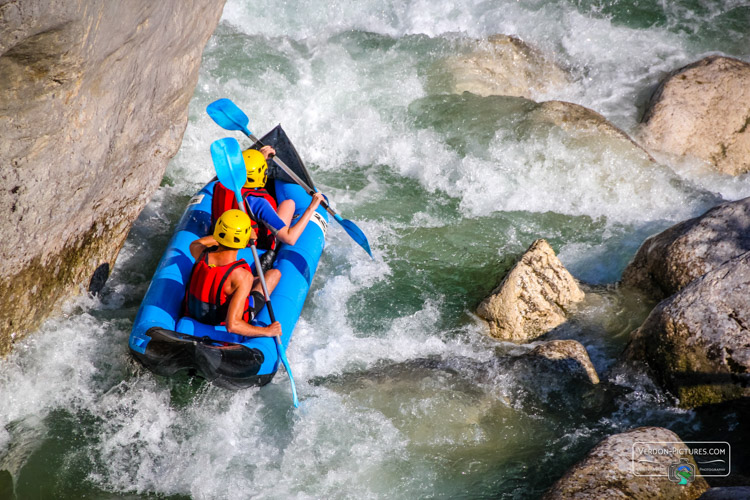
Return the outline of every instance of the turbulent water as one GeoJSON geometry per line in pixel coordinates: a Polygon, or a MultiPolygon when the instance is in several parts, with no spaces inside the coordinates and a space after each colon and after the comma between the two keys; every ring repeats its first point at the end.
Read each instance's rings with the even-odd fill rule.
{"type": "Polygon", "coordinates": [[[735,429],[740,417],[730,412],[717,422],[680,409],[645,376],[618,365],[618,354],[649,309],[640,297],[623,296],[613,285],[645,237],[720,202],[750,195],[748,179],[709,174],[694,164],[651,163],[550,128],[520,131],[526,108],[513,99],[446,94],[440,87],[440,60],[472,50],[477,40],[498,33],[515,35],[550,55],[573,76],[570,85],[535,98],[568,100],[596,110],[627,132],[633,132],[649,94],[665,73],[713,53],[750,59],[750,3],[742,0],[498,0],[317,1],[284,2],[228,0],[220,26],[207,46],[184,140],[160,188],[134,226],[102,296],[80,298],[20,344],[0,368],[0,497],[73,499],[82,498],[536,498],[604,436],[641,425],[666,425],[685,439],[712,439],[718,428],[735,429]],[[228,96],[250,115],[250,128],[259,135],[280,122],[338,211],[364,229],[373,247],[374,262],[340,228],[332,224],[321,264],[288,353],[302,402],[299,411],[291,409],[288,380],[283,371],[265,388],[231,393],[190,378],[160,379],[134,365],[126,345],[135,314],[160,256],[190,196],[214,175],[207,146],[226,134],[204,114],[206,104],[228,96]],[[593,292],[558,337],[579,339],[588,349],[604,383],[585,394],[551,393],[492,364],[497,355],[528,349],[492,342],[472,312],[521,252],[540,236],[548,239],[568,269],[593,292]]]}

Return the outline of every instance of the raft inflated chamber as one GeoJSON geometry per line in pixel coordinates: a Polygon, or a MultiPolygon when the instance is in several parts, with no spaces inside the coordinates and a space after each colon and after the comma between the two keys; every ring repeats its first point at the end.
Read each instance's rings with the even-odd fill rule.
{"type": "MultiPolygon", "coordinates": [[[[184,372],[199,376],[223,387],[235,389],[263,385],[271,381],[280,365],[274,339],[265,337],[250,338],[228,332],[224,326],[210,326],[182,316],[185,290],[195,261],[189,251],[190,242],[210,233],[212,216],[211,209],[215,180],[210,182],[192,197],[162,257],[136,317],[129,341],[129,348],[134,358],[155,374],[169,376],[184,372]]],[[[307,296],[324,246],[328,220],[328,214],[319,207],[294,246],[280,244],[273,266],[281,272],[281,279],[271,295],[275,317],[282,327],[282,344],[287,348],[307,296]]],[[[312,198],[280,169],[269,164],[269,179],[267,187],[280,203],[288,198],[296,204],[294,223],[310,202],[312,198]]],[[[278,126],[261,139],[263,143],[274,146],[279,156],[297,175],[312,185],[300,158],[282,128],[278,126]]],[[[265,306],[251,323],[258,326],[268,326],[271,320],[265,306]]],[[[247,248],[238,251],[238,258],[243,258],[255,268],[251,251],[247,248]]]]}

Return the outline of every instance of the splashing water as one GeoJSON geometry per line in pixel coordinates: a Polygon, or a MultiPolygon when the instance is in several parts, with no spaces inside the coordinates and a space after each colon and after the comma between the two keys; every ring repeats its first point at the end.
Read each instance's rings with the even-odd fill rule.
{"type": "Polygon", "coordinates": [[[690,164],[653,163],[631,147],[532,121],[535,103],[518,98],[432,93],[428,84],[441,59],[470,51],[479,39],[498,33],[514,35],[547,54],[571,74],[571,84],[535,97],[576,102],[600,113],[626,132],[633,132],[648,94],[666,73],[712,52],[748,58],[748,6],[742,1],[694,2],[569,0],[352,2],[277,2],[229,0],[219,27],[207,47],[184,141],[160,188],[133,228],[102,297],[75,299],[61,315],[21,342],[0,369],[0,492],[13,488],[19,498],[141,497],[178,498],[346,498],[491,497],[536,498],[603,436],[639,425],[659,425],[699,433],[703,424],[694,414],[676,409],[648,378],[617,365],[618,354],[649,308],[641,299],[601,290],[582,306],[568,333],[585,344],[605,383],[575,401],[563,398],[559,409],[532,396],[528,384],[496,364],[497,360],[528,348],[492,342],[471,312],[533,239],[546,237],[575,276],[589,284],[613,284],[646,236],[722,201],[750,195],[746,176],[731,179],[690,164]],[[332,226],[323,259],[288,353],[302,402],[299,412],[291,410],[286,377],[282,372],[265,388],[231,393],[189,378],[160,379],[138,368],[129,357],[126,340],[152,272],[189,197],[213,176],[207,145],[228,133],[218,128],[203,110],[218,97],[229,97],[250,115],[250,129],[259,135],[281,122],[334,206],[366,232],[377,260],[371,262],[344,232],[332,226]]]}

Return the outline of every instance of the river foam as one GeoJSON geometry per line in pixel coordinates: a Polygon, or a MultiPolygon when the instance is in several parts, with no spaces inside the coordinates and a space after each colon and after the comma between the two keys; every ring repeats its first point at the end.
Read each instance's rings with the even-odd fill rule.
{"type": "Polygon", "coordinates": [[[613,284],[642,241],[650,234],[719,202],[750,195],[746,180],[707,173],[702,166],[659,157],[656,164],[613,143],[550,127],[525,127],[526,104],[517,100],[431,94],[427,84],[438,60],[471,49],[476,39],[499,33],[515,35],[546,52],[573,74],[573,83],[537,98],[568,100],[591,108],[631,133],[651,88],[669,71],[715,50],[737,55],[743,45],[728,11],[742,7],[731,0],[695,11],[672,3],[654,1],[641,17],[621,13],[627,2],[510,1],[288,2],[228,0],[221,25],[207,47],[183,143],[160,188],[135,225],[102,297],[81,299],[16,346],[15,352],[0,365],[0,469],[13,470],[21,492],[55,491],[92,496],[139,494],[186,495],[195,498],[408,498],[434,496],[535,497],[602,436],[638,424],[700,426],[649,382],[616,365],[616,352],[631,326],[626,313],[636,310],[614,299],[590,306],[580,333],[599,369],[612,370],[608,388],[593,392],[580,416],[527,404],[511,373],[501,372],[477,381],[476,374],[516,348],[486,339],[484,324],[471,314],[479,298],[493,288],[509,262],[539,236],[549,239],[572,274],[590,283],[613,284]],[[214,175],[207,147],[214,139],[237,134],[220,129],[205,115],[205,105],[220,97],[230,97],[250,115],[250,129],[259,136],[280,121],[309,165],[318,184],[344,216],[355,221],[370,238],[376,260],[372,260],[333,222],[326,249],[288,353],[303,405],[292,411],[287,377],[282,371],[267,387],[232,393],[196,381],[159,379],[136,366],[127,352],[127,339],[137,307],[174,226],[190,196],[214,175]],[[716,21],[727,27],[719,37],[709,25],[716,21]],[[50,442],[62,442],[61,451],[50,451],[50,442]],[[41,467],[45,479],[28,479],[41,467]]]}

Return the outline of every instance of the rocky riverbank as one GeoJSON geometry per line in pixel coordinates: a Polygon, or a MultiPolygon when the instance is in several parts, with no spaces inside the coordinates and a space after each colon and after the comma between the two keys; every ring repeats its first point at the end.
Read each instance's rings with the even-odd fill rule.
{"type": "MultiPolygon", "coordinates": [[[[641,327],[633,331],[622,362],[647,370],[681,407],[692,408],[750,397],[750,236],[750,198],[721,204],[701,216],[679,224],[646,240],[624,273],[620,287],[635,289],[658,303],[641,327]]],[[[599,115],[568,103],[541,103],[534,121],[543,121],[576,134],[592,133],[623,139],[655,163],[652,153],[661,159],[692,158],[705,162],[707,172],[713,169],[730,176],[750,171],[750,100],[744,98],[749,88],[750,64],[731,58],[712,56],[671,72],[656,88],[636,133],[643,146],[599,115]]],[[[491,295],[480,304],[476,313],[488,322],[490,336],[502,340],[525,343],[540,338],[566,323],[585,294],[542,239],[531,246],[491,295]]],[[[684,490],[664,480],[653,481],[632,477],[629,451],[634,439],[640,440],[643,433],[662,433],[659,440],[680,440],[666,429],[640,429],[604,440],[548,492],[545,498],[600,498],[607,497],[650,498],[655,494],[672,498],[697,498],[709,487],[702,479],[684,490]],[[616,469],[622,477],[609,474],[616,469]]],[[[455,78],[457,91],[467,90],[488,94],[531,96],[543,93],[538,85],[529,85],[525,92],[507,82],[531,81],[542,76],[542,68],[552,68],[553,75],[563,71],[548,59],[516,41],[503,40],[501,57],[489,58],[485,53],[472,55],[473,64],[452,62],[448,67],[469,73],[455,78]],[[501,72],[505,76],[493,85],[484,81],[501,72]],[[515,60],[507,55],[514,46],[519,55],[515,60]]],[[[565,78],[556,78],[551,81],[564,85],[565,78]]]]}

